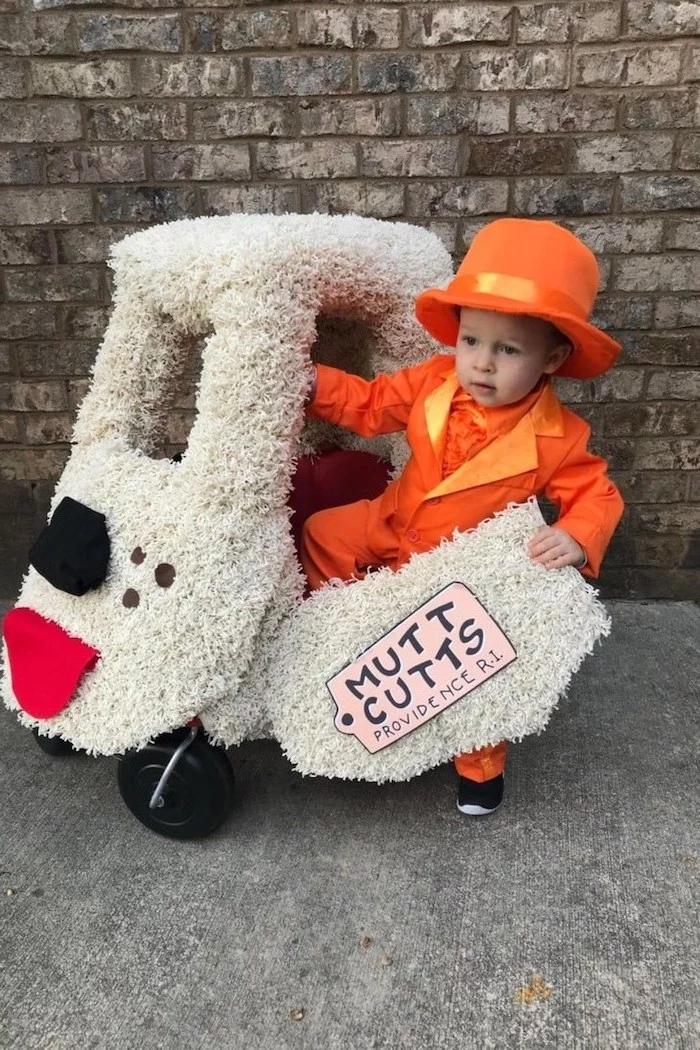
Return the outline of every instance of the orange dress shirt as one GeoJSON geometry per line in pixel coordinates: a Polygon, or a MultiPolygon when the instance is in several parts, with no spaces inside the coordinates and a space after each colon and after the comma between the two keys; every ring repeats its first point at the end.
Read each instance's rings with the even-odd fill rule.
{"type": "MultiPolygon", "coordinates": [[[[446,429],[442,465],[443,478],[448,477],[491,441],[513,428],[526,412],[530,410],[542,391],[540,383],[534,391],[516,403],[492,408],[483,408],[468,392],[458,388],[451,401],[446,429]]],[[[456,373],[452,370],[441,374],[444,379],[456,382],[456,373]]]]}

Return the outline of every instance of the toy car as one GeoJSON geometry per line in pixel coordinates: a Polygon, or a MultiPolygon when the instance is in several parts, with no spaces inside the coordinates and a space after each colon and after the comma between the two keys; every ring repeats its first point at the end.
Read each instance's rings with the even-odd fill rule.
{"type": "Polygon", "coordinates": [[[330,425],[304,419],[312,358],[370,376],[418,362],[439,350],[413,318],[413,300],[423,287],[445,284],[451,275],[450,257],[436,235],[416,227],[356,217],[243,215],[171,223],[127,237],[114,251],[115,305],[77,421],[71,455],[57,486],[46,529],[35,544],[18,601],[4,621],[4,700],[51,754],[76,748],[98,755],[120,754],[118,785],[126,804],[145,825],[165,835],[185,838],[207,834],[223,821],[232,804],[234,777],[225,748],[246,739],[274,736],[301,773],[377,781],[406,780],[464,750],[542,730],[585,654],[610,627],[594,591],[573,568],[550,573],[528,560],[523,545],[543,519],[530,490],[510,488],[502,514],[415,557],[396,573],[383,568],[358,581],[335,581],[307,596],[295,545],[304,515],[319,507],[375,496],[406,459],[403,434],[367,442],[330,425]],[[204,343],[194,422],[182,456],[164,456],[168,411],[195,341],[204,343]]]}

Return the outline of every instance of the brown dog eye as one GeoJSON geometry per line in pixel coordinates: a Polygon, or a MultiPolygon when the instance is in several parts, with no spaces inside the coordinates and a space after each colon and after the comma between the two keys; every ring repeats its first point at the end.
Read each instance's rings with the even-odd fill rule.
{"type": "Polygon", "coordinates": [[[155,579],[158,586],[165,588],[170,587],[175,579],[176,573],[174,566],[168,563],[160,563],[155,570],[155,579]]]}
{"type": "Polygon", "coordinates": [[[132,552],[130,557],[132,562],[137,565],[142,564],[146,557],[146,555],[140,547],[136,547],[132,552]]]}
{"type": "Polygon", "coordinates": [[[135,589],[129,588],[124,593],[122,599],[122,603],[125,608],[135,608],[139,605],[140,597],[138,593],[135,589]]]}

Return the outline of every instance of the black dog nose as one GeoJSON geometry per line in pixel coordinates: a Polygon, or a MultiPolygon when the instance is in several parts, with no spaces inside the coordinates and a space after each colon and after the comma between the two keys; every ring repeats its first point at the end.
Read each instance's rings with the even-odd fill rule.
{"type": "Polygon", "coordinates": [[[104,515],[69,497],[64,497],[56,508],[49,524],[42,532],[30,550],[29,559],[32,566],[55,587],[72,595],[81,596],[91,589],[98,587],[106,578],[110,552],[110,543],[104,515]]]}

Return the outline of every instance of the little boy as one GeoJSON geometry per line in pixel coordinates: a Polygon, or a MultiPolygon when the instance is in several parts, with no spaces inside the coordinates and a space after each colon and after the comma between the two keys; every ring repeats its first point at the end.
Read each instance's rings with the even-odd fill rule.
{"type": "MultiPolygon", "coordinates": [[[[595,257],[574,235],[552,222],[501,218],[478,232],[454,279],[446,289],[427,289],[416,300],[416,317],[431,335],[455,351],[372,381],[319,364],[307,413],[369,436],[405,429],[412,456],[401,475],[377,498],[319,512],[307,519],[302,538],[302,564],[313,589],[331,578],[362,578],[371,567],[388,566],[396,570],[416,552],[430,550],[456,529],[468,530],[512,503],[543,494],[559,507],[557,525],[540,527],[529,542],[529,558],[550,570],[572,565],[594,578],[623,509],[622,497],[607,476],[605,461],[586,450],[590,429],[583,420],[558,402],[548,379],[552,374],[588,379],[610,369],[620,350],[619,344],[587,321],[598,290],[599,272],[595,257]]],[[[454,757],[459,779],[458,809],[469,816],[493,813],[502,803],[506,744],[502,742],[454,757]]]]}

